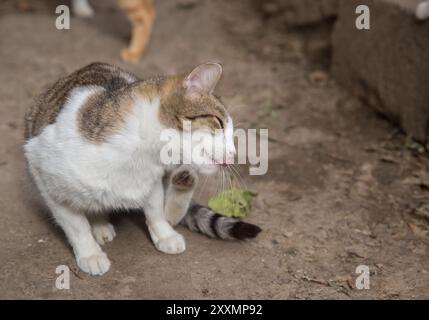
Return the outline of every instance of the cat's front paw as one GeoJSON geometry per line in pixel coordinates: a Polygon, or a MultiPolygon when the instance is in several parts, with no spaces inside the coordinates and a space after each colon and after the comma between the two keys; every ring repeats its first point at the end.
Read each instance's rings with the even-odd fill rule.
{"type": "Polygon", "coordinates": [[[80,269],[85,272],[91,275],[102,275],[108,271],[110,267],[111,264],[107,256],[103,251],[102,253],[91,255],[86,257],[82,257],[77,259],[77,263],[80,269]]]}
{"type": "Polygon", "coordinates": [[[96,240],[100,245],[104,245],[106,243],[104,242],[109,242],[113,240],[113,239],[116,235],[113,225],[110,223],[106,223],[104,224],[97,224],[92,227],[93,234],[96,240]]]}
{"type": "Polygon", "coordinates": [[[124,61],[128,62],[132,62],[135,63],[139,61],[143,54],[142,52],[133,51],[127,48],[126,48],[121,51],[121,57],[124,61]]]}
{"type": "Polygon", "coordinates": [[[165,238],[163,238],[159,240],[155,243],[156,248],[160,251],[169,254],[178,254],[184,252],[186,248],[185,241],[182,235],[181,235],[177,233],[165,238]]]}

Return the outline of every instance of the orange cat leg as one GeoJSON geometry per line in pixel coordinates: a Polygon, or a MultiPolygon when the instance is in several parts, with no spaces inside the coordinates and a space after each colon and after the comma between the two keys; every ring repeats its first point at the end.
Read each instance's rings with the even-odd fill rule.
{"type": "Polygon", "coordinates": [[[132,34],[130,44],[128,48],[122,50],[121,55],[122,59],[126,61],[135,62],[139,60],[143,55],[145,49],[149,41],[155,17],[155,11],[152,0],[118,0],[118,3],[122,10],[124,10],[132,24],[132,34]]]}

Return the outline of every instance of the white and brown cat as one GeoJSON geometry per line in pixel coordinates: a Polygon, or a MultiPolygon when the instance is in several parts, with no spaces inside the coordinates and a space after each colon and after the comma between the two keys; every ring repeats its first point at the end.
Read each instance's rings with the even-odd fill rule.
{"type": "MultiPolygon", "coordinates": [[[[132,24],[131,40],[129,46],[121,51],[121,56],[123,60],[131,62],[137,62],[143,55],[149,41],[152,29],[155,19],[155,9],[152,0],[116,0],[117,3],[127,16],[132,24]]],[[[94,11],[87,0],[72,0],[72,9],[74,14],[80,17],[90,17],[94,15],[94,11]]]]}
{"type": "Polygon", "coordinates": [[[100,245],[115,238],[115,231],[108,219],[108,213],[117,210],[135,209],[144,211],[149,232],[157,249],[168,254],[178,254],[185,250],[185,240],[173,227],[179,223],[214,238],[231,239],[255,238],[261,229],[257,226],[217,214],[205,207],[193,203],[191,199],[200,173],[210,175],[234,156],[233,122],[224,105],[212,93],[221,75],[222,67],[216,63],[201,64],[188,74],[142,80],[130,73],[108,64],[93,63],[59,80],[46,92],[42,94],[26,115],[26,141],[24,149],[29,171],[38,189],[56,221],[64,231],[72,247],[79,267],[89,274],[100,275],[109,270],[110,262],[100,245]],[[170,129],[189,140],[196,133],[212,137],[207,140],[220,147],[213,154],[213,145],[192,144],[193,149],[203,147],[206,162],[194,163],[180,143],[173,146],[172,152],[180,154],[187,165],[165,165],[160,159],[160,151],[164,144],[159,137],[164,129],[170,129]],[[183,120],[191,121],[192,131],[184,134],[183,120]]]}

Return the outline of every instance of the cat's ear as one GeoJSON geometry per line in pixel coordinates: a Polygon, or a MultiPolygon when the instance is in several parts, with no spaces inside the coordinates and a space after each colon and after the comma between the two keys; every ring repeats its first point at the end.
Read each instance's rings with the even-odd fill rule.
{"type": "Polygon", "coordinates": [[[188,93],[200,92],[209,94],[212,93],[215,87],[221,76],[222,72],[222,66],[218,63],[205,63],[196,67],[183,81],[183,85],[187,92],[188,93]]]}

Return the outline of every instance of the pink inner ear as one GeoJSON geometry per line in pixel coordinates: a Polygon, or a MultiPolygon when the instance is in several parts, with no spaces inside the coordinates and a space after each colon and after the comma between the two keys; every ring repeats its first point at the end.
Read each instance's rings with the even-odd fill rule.
{"type": "Polygon", "coordinates": [[[192,87],[196,87],[200,89],[203,89],[202,84],[201,86],[202,81],[200,75],[196,73],[194,74],[190,74],[187,79],[188,87],[188,88],[192,87]]]}
{"type": "Polygon", "coordinates": [[[215,87],[221,75],[222,69],[220,65],[212,63],[207,63],[209,64],[204,64],[197,67],[189,74],[185,80],[184,84],[185,88],[192,91],[195,90],[204,92],[211,93],[215,87]]]}

